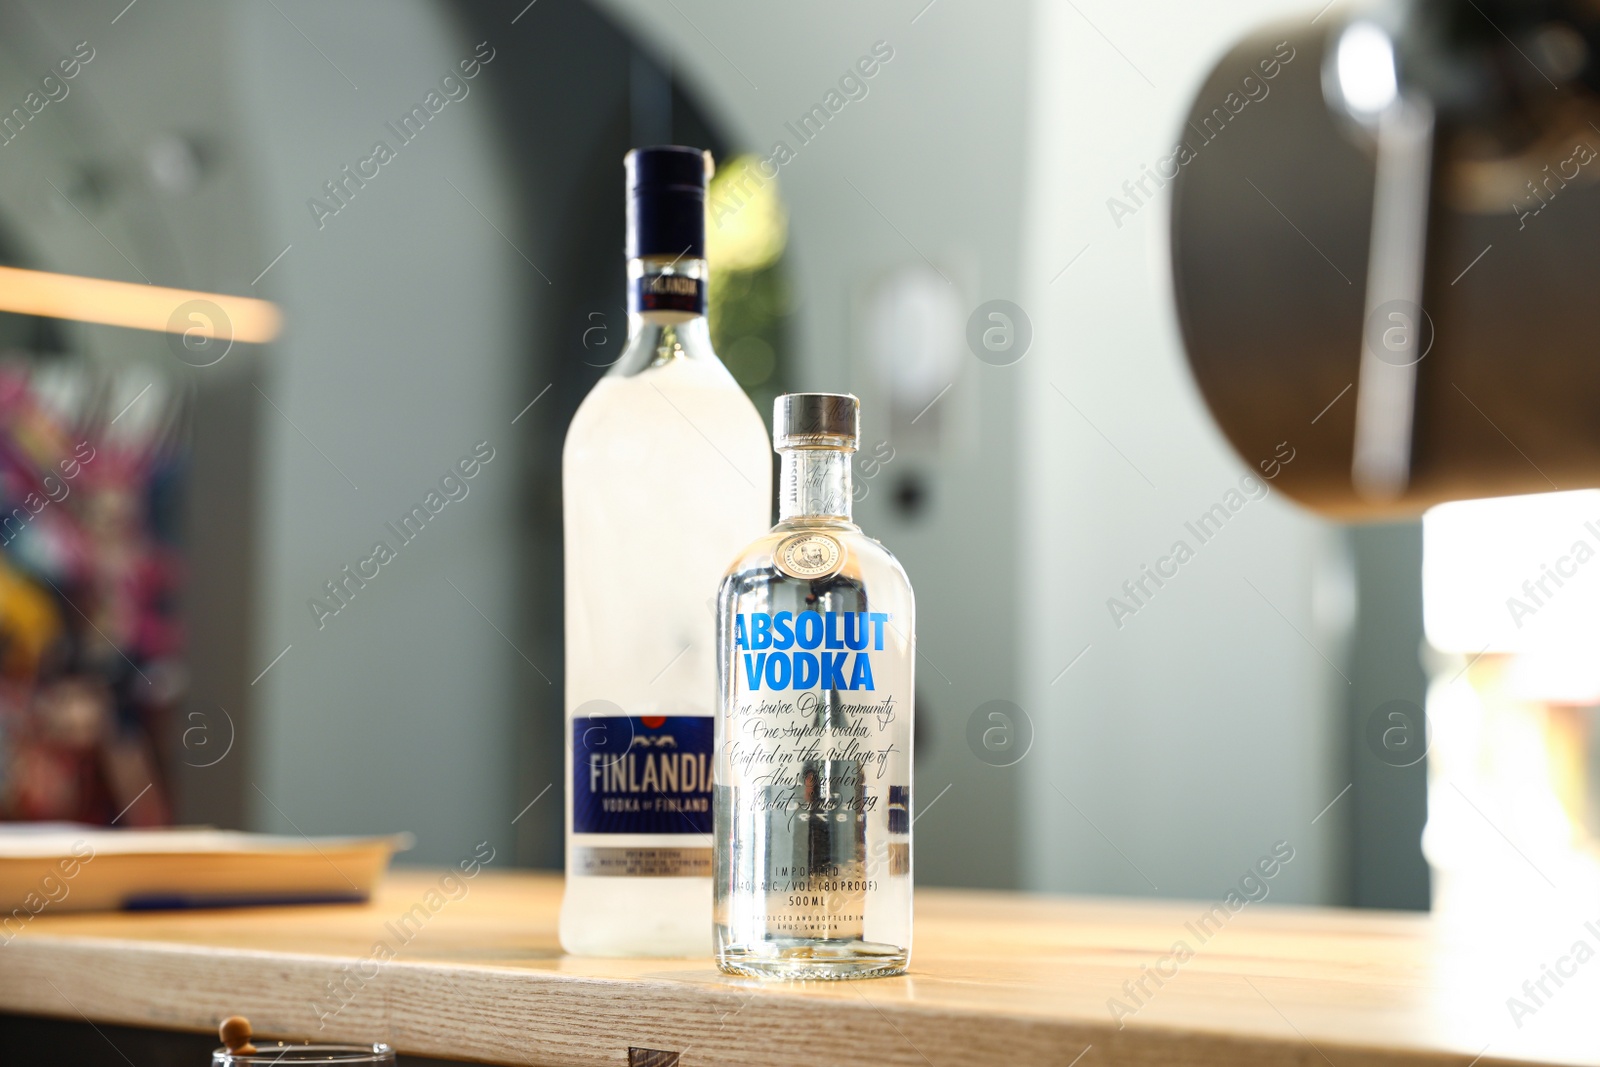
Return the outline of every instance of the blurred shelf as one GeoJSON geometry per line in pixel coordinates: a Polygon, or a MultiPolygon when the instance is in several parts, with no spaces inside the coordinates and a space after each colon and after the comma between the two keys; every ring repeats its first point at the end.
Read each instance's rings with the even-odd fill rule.
{"type": "Polygon", "coordinates": [[[912,974],[901,978],[846,983],[764,984],[721,976],[707,960],[594,960],[563,957],[555,937],[561,880],[547,874],[483,872],[450,900],[437,872],[398,871],[369,905],[132,914],[42,914],[0,949],[0,1011],[180,1030],[208,1030],[227,1014],[245,1014],[267,1037],[392,1043],[403,1053],[511,1064],[626,1065],[630,1047],[681,1053],[683,1065],[824,1064],[923,1067],[1156,1065],[1491,1065],[1600,1063],[1600,1034],[1589,1017],[1589,993],[1573,988],[1565,1016],[1553,1000],[1522,1028],[1513,1027],[1505,1005],[1526,976],[1485,945],[1482,929],[1451,934],[1425,916],[1248,905],[1200,941],[1201,904],[1070,899],[941,890],[920,890],[912,974]],[[1109,998],[1137,1007],[1125,989],[1180,941],[1194,957],[1159,963],[1170,974],[1118,1028],[1109,998]],[[379,941],[399,948],[394,961],[370,964],[379,941]]]}

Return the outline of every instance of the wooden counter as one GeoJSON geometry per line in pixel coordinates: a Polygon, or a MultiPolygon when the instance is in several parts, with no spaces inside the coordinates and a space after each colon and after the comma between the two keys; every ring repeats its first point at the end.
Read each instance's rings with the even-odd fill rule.
{"type": "MultiPolygon", "coordinates": [[[[206,1030],[228,1013],[246,1014],[261,1033],[282,1037],[389,1042],[405,1053],[510,1064],[627,1065],[630,1047],[681,1053],[682,1064],[952,1067],[1155,1065],[1358,1065],[1600,1063],[1600,959],[1531,1014],[1513,1021],[1506,1003],[1561,950],[1490,948],[1482,930],[1447,931],[1426,917],[1250,905],[1207,928],[1197,925],[1207,905],[1083,900],[920,890],[912,973],[902,978],[838,983],[768,984],[720,976],[708,961],[581,960],[563,957],[555,939],[560,880],[548,875],[482,873],[457,900],[440,893],[437,873],[396,872],[371,905],[149,914],[41,915],[0,950],[0,1011],[185,1030],[206,1030]],[[1140,979],[1144,967],[1169,974],[1136,1000],[1123,985],[1140,979]],[[395,959],[379,967],[379,941],[399,948],[395,959]],[[1181,962],[1168,954],[1179,940],[1194,954],[1181,962]],[[1133,1013],[1113,1021],[1113,997],[1133,1013]]],[[[1600,943],[1580,925],[1571,936],[1600,943]]]]}

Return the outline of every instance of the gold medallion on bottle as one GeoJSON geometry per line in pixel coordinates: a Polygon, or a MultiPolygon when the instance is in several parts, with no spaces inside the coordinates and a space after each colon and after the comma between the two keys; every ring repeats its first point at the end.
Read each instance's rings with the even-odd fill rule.
{"type": "Polygon", "coordinates": [[[831,576],[839,570],[844,560],[844,550],[841,543],[829,535],[812,531],[808,531],[789,536],[780,542],[774,552],[774,564],[787,575],[800,579],[816,579],[831,576]]]}

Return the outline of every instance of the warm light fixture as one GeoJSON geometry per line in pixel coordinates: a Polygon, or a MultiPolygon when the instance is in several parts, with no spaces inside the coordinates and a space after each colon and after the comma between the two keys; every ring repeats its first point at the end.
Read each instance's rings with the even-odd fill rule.
{"type": "Polygon", "coordinates": [[[262,343],[274,339],[280,332],[283,317],[275,304],[264,300],[0,266],[0,311],[249,343],[262,343]]]}

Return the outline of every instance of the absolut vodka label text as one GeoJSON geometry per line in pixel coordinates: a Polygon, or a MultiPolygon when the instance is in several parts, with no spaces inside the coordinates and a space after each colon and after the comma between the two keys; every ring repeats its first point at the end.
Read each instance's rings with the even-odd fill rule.
{"type": "Polygon", "coordinates": [[[757,612],[734,616],[734,643],[744,684],[750,691],[875,690],[872,653],[884,651],[884,630],[891,616],[880,612],[853,612],[781,611],[774,614],[757,612]]]}

